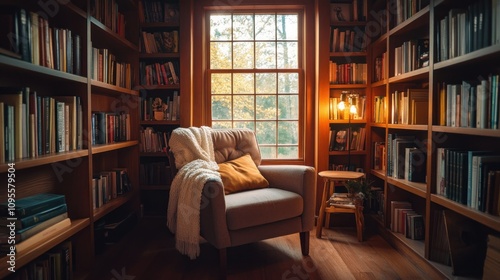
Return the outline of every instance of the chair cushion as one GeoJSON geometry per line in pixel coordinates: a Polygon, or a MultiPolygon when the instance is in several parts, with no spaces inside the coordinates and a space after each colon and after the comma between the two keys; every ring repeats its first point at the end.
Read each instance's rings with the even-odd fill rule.
{"type": "Polygon", "coordinates": [[[264,188],[262,189],[252,190],[230,194],[225,196],[226,208],[226,217],[229,230],[235,230],[274,222],[300,216],[303,211],[303,200],[301,196],[293,192],[275,188],[264,188]]]}
{"type": "Polygon", "coordinates": [[[269,183],[261,174],[249,154],[243,156],[233,160],[218,164],[220,173],[224,188],[225,195],[232,193],[247,190],[268,187],[269,183]]]}

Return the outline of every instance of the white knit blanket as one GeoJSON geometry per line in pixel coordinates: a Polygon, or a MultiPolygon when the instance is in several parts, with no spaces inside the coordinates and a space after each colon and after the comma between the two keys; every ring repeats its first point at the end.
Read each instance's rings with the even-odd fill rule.
{"type": "Polygon", "coordinates": [[[171,185],[167,214],[167,225],[171,231],[175,234],[176,242],[176,249],[183,254],[188,255],[192,260],[199,256],[200,210],[201,197],[204,185],[208,180],[221,181],[220,175],[218,171],[218,166],[214,159],[214,151],[210,127],[202,126],[203,127],[178,128],[173,131],[169,141],[169,146],[175,157],[175,164],[178,171],[171,185]]]}

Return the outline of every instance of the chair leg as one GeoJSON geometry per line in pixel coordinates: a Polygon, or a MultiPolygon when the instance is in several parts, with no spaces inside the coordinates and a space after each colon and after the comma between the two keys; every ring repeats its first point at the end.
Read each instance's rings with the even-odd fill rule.
{"type": "Polygon", "coordinates": [[[300,232],[300,240],[302,255],[307,256],[309,255],[309,246],[310,232],[308,231],[304,232],[300,232]]]}
{"type": "Polygon", "coordinates": [[[227,275],[227,250],[226,248],[222,248],[220,249],[219,250],[219,256],[221,275],[221,279],[226,279],[227,275]]]}

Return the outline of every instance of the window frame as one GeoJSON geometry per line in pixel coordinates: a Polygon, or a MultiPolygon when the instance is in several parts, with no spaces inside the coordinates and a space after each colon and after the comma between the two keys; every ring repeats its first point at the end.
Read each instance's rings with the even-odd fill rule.
{"type": "MultiPolygon", "coordinates": [[[[263,159],[263,163],[267,162],[272,163],[291,164],[304,163],[306,157],[305,152],[306,137],[305,133],[307,100],[305,68],[307,57],[305,53],[305,26],[305,14],[304,7],[287,7],[273,6],[272,8],[264,6],[240,7],[231,6],[226,9],[221,7],[214,8],[206,7],[205,10],[203,33],[204,38],[203,49],[205,50],[203,54],[205,68],[203,71],[203,77],[205,81],[205,102],[206,106],[205,113],[205,119],[209,126],[212,124],[212,110],[211,78],[211,74],[216,73],[297,73],[299,77],[298,104],[298,128],[297,153],[298,157],[289,159],[283,158],[269,158],[263,159]],[[276,14],[297,14],[298,38],[297,37],[298,49],[297,68],[285,68],[259,69],[255,68],[251,69],[210,69],[210,16],[212,13],[233,15],[242,13],[263,14],[269,13],[276,14]]],[[[277,143],[271,146],[278,148],[281,146],[277,143]]],[[[257,124],[257,119],[252,120],[257,124]]],[[[277,92],[275,96],[280,96],[277,92]]],[[[276,118],[275,122],[280,121],[276,118]]],[[[232,40],[227,42],[236,42],[232,40]]],[[[253,39],[254,43],[257,40],[253,39]]],[[[275,42],[280,41],[276,39],[275,42]]]]}

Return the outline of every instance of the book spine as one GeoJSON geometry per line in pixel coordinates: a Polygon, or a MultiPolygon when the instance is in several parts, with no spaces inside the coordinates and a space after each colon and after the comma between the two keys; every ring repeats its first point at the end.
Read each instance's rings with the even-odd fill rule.
{"type": "Polygon", "coordinates": [[[68,205],[64,204],[62,205],[57,207],[57,208],[45,211],[39,214],[32,215],[19,220],[18,219],[19,223],[16,224],[18,230],[19,229],[26,228],[47,220],[61,214],[65,213],[67,210],[67,206],[68,205]]]}

